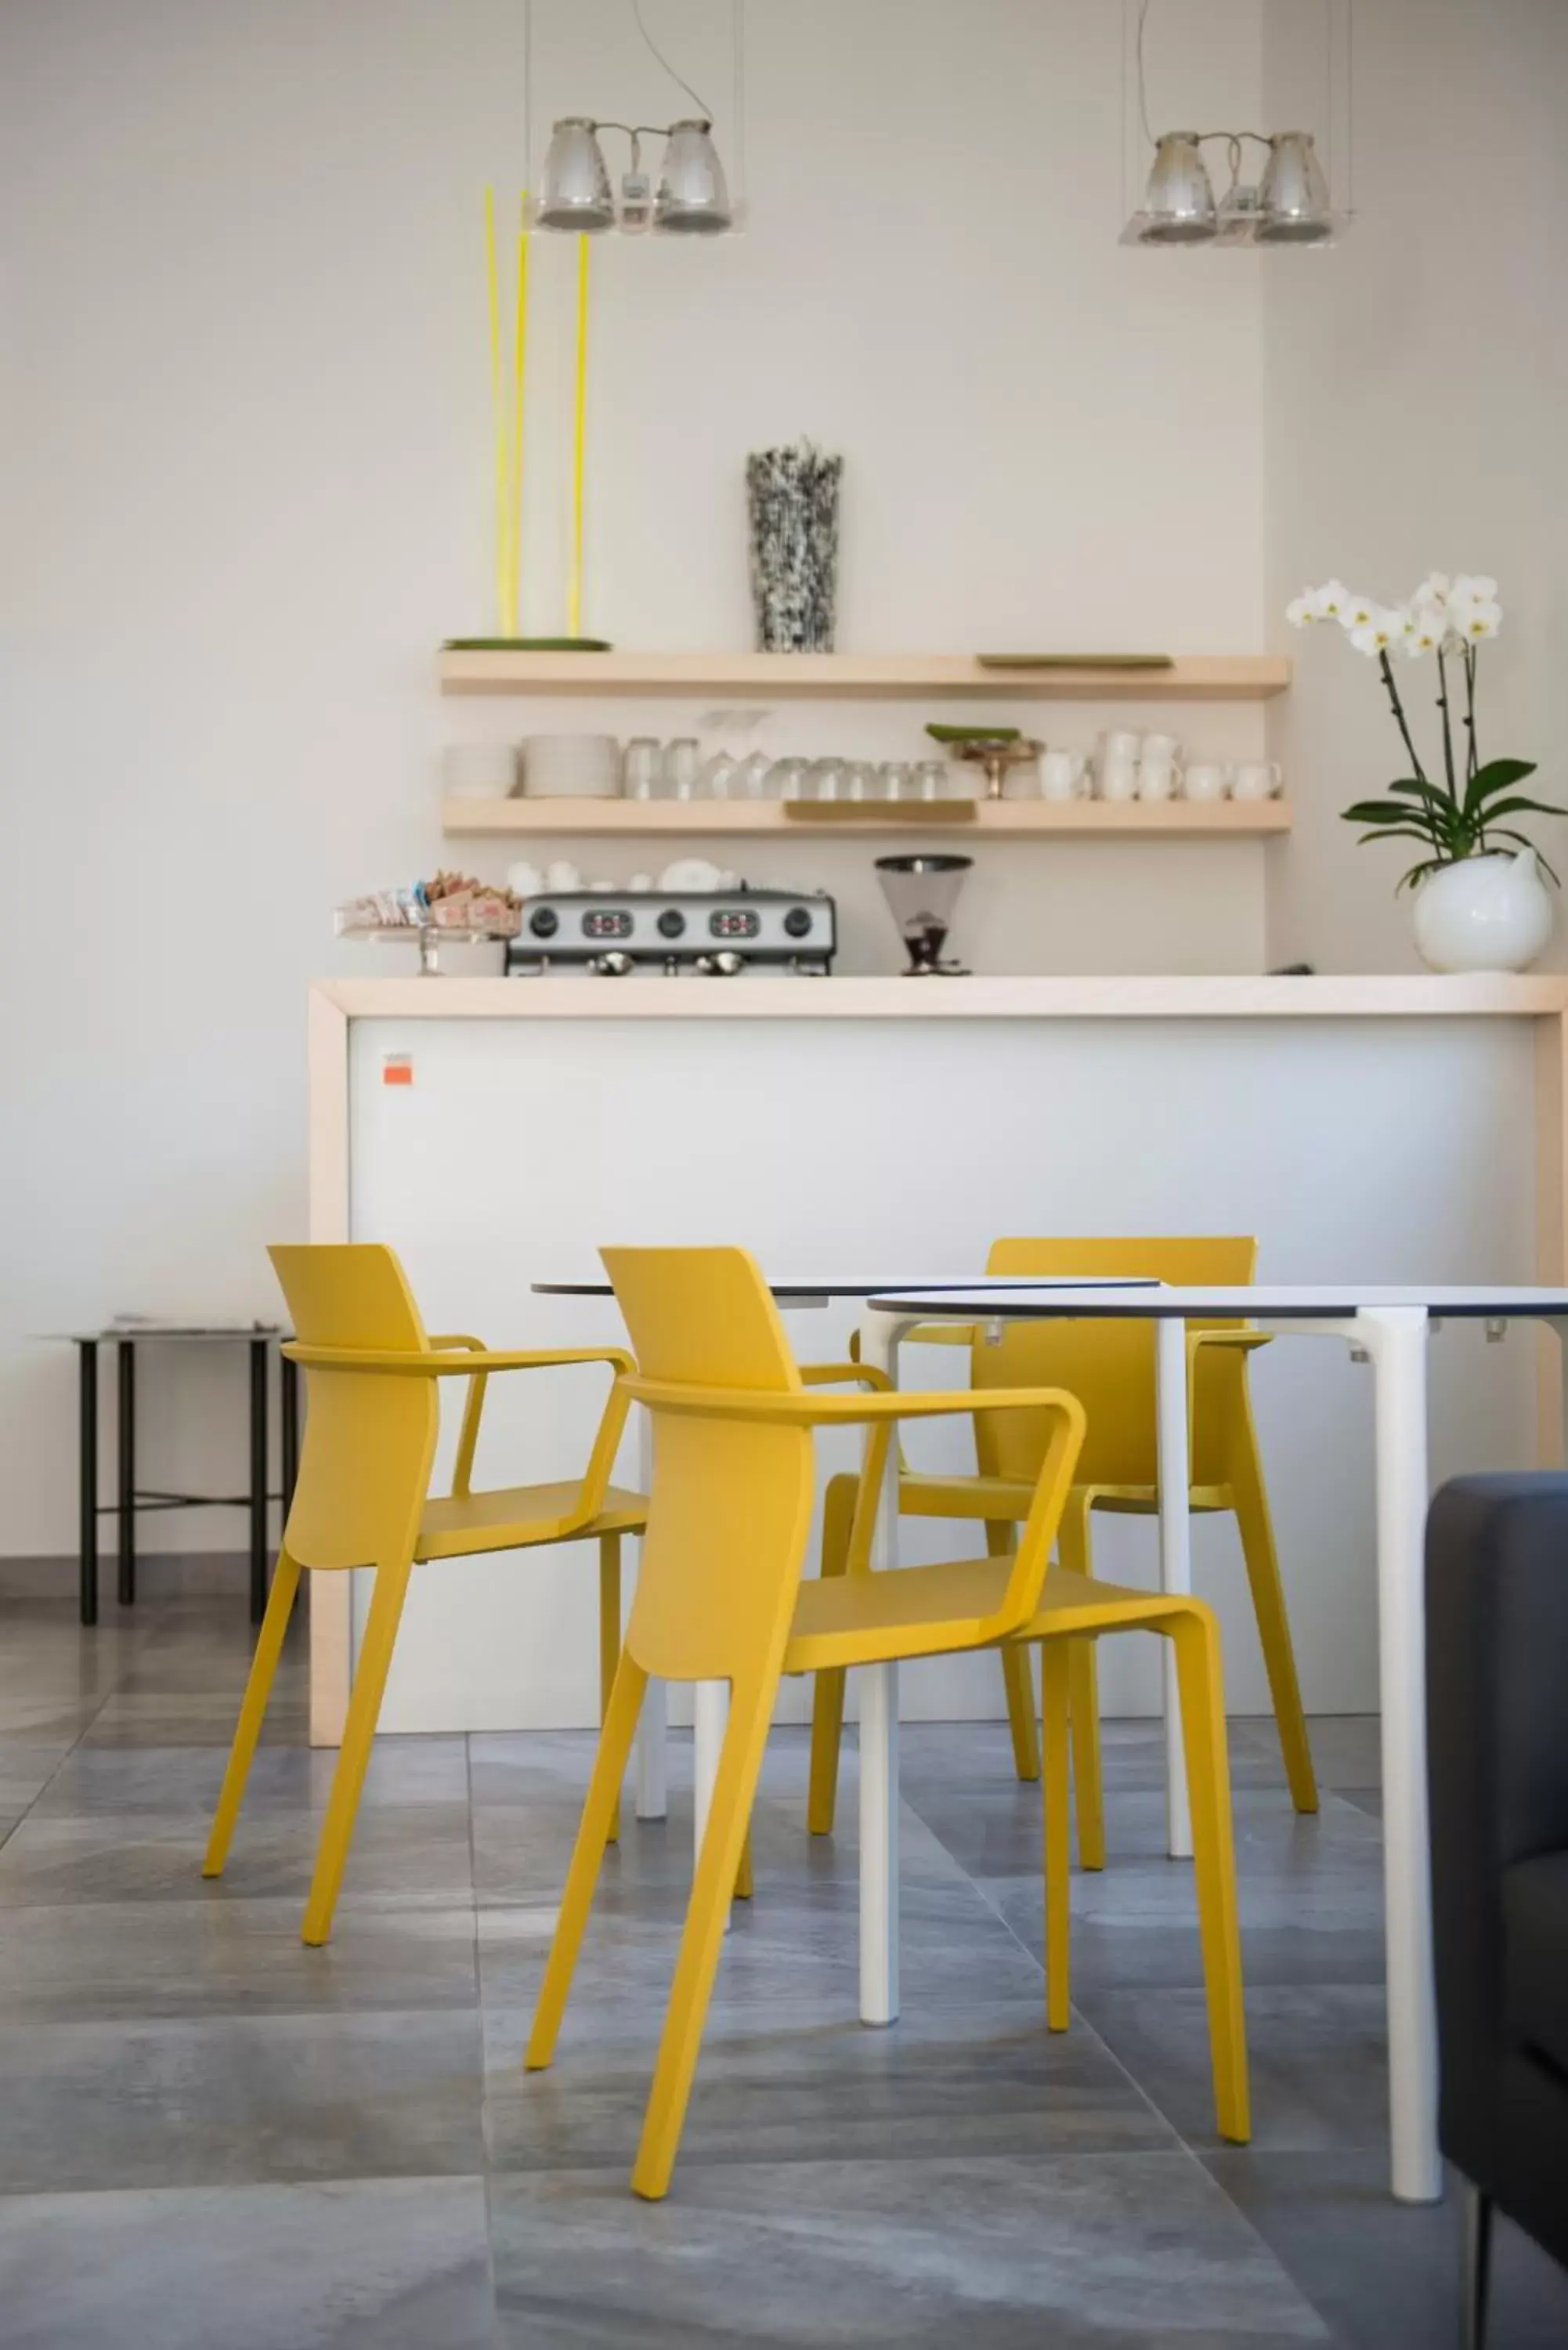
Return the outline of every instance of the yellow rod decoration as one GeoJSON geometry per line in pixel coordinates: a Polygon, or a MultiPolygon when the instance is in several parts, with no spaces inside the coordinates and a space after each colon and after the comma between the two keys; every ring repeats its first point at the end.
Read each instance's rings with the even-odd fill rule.
{"type": "Polygon", "coordinates": [[[507,577],[509,592],[509,621],[505,633],[515,635],[519,630],[520,599],[522,492],[529,250],[527,222],[527,193],[524,192],[518,241],[516,295],[514,323],[510,498],[509,505],[510,542],[507,577]]]}
{"type": "Polygon", "coordinates": [[[489,185],[485,190],[486,258],[491,348],[492,405],[495,465],[495,545],[497,628],[502,635],[515,633],[508,623],[508,432],[504,403],[501,316],[495,226],[494,190],[489,185]]]}
{"type": "Polygon", "coordinates": [[[581,633],[584,550],[585,480],[589,253],[589,237],[585,234],[579,235],[577,338],[573,484],[573,548],[567,617],[568,635],[576,636],[581,633]]]}

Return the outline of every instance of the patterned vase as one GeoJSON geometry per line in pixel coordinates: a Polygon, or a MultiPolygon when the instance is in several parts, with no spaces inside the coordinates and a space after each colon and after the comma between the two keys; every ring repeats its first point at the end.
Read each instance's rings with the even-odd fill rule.
{"type": "Polygon", "coordinates": [[[758,648],[764,651],[832,651],[835,633],[839,493],[844,461],[803,442],[799,447],[753,452],[746,464],[750,531],[750,566],[758,648]]]}

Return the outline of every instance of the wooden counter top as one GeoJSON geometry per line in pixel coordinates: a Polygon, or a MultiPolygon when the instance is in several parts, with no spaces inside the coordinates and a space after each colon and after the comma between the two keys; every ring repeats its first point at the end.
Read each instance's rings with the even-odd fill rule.
{"type": "Polygon", "coordinates": [[[314,1003],[327,1019],[380,1018],[801,1019],[962,1018],[1124,1019],[1549,1017],[1568,1015],[1568,975],[1415,975],[999,977],[947,978],[917,989],[900,977],[742,977],[728,981],[575,977],[521,979],[411,976],[322,980],[312,987],[314,1003]]]}

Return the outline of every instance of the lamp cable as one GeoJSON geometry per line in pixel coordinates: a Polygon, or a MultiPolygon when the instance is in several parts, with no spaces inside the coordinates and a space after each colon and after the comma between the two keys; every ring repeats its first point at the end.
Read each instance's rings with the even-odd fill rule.
{"type": "Polygon", "coordinates": [[[666,75],[680,88],[697,107],[705,122],[711,124],[712,118],[711,110],[702,98],[670,64],[653,40],[643,19],[640,0],[631,0],[632,11],[638,28],[648,49],[666,75]]]}

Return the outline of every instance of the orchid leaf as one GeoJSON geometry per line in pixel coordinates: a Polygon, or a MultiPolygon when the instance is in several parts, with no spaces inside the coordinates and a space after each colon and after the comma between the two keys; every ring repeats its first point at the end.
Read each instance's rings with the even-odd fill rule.
{"type": "Polygon", "coordinates": [[[1355,803],[1342,812],[1342,819],[1377,825],[1409,824],[1417,819],[1417,811],[1400,803],[1371,800],[1355,803]]]}
{"type": "Polygon", "coordinates": [[[1512,788],[1536,771],[1536,763],[1511,759],[1497,759],[1481,765],[1469,779],[1466,791],[1464,804],[1467,813],[1473,813],[1489,798],[1502,791],[1512,788]]]}
{"type": "Polygon", "coordinates": [[[1499,816],[1508,814],[1529,812],[1540,813],[1561,816],[1568,814],[1568,809],[1553,806],[1527,796],[1517,796],[1513,798],[1495,802],[1484,811],[1480,819],[1489,830],[1499,816]]]}

